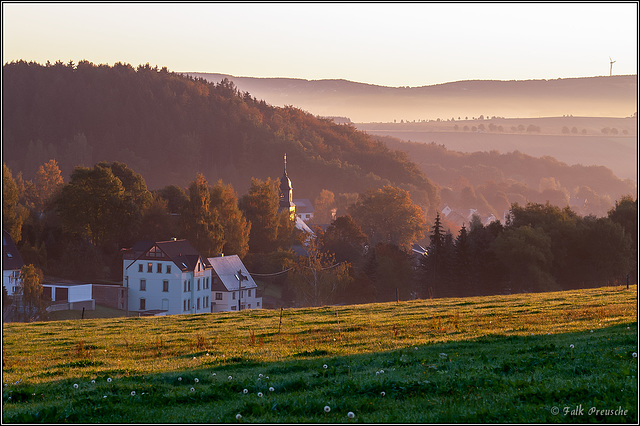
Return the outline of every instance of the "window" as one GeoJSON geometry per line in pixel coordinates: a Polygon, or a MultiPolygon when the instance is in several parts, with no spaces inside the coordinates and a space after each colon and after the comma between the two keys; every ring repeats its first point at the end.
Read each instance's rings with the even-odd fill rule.
{"type": "Polygon", "coordinates": [[[187,311],[187,300],[183,300],[183,311],[187,311]]]}
{"type": "Polygon", "coordinates": [[[146,291],[146,279],[140,279],[140,291],[146,291]]]}
{"type": "Polygon", "coordinates": [[[260,307],[260,302],[258,302],[260,301],[256,302],[256,306],[259,307],[260,307]]]}
{"type": "Polygon", "coordinates": [[[222,293],[220,292],[216,292],[215,296],[215,300],[223,300],[222,293]]]}
{"type": "Polygon", "coordinates": [[[249,304],[247,305],[248,309],[251,309],[251,304],[249,304]]]}
{"type": "Polygon", "coordinates": [[[235,300],[236,298],[236,293],[234,292],[232,292],[232,300],[235,300]]]}
{"type": "Polygon", "coordinates": [[[249,289],[247,290],[248,294],[248,297],[251,297],[251,289],[249,289]]]}
{"type": "Polygon", "coordinates": [[[147,272],[150,273],[153,271],[153,264],[149,262],[147,265],[147,272]]]}
{"type": "Polygon", "coordinates": [[[187,280],[188,286],[188,291],[191,291],[191,281],[189,280],[187,280]]]}
{"type": "Polygon", "coordinates": [[[172,265],[168,264],[166,266],[166,272],[167,274],[171,273],[171,266],[172,265]]]}
{"type": "Polygon", "coordinates": [[[163,290],[161,291],[166,292],[170,291],[169,290],[169,281],[167,280],[163,280],[163,290]]]}
{"type": "Polygon", "coordinates": [[[200,280],[198,277],[197,282],[197,291],[200,291],[200,280]]]}
{"type": "Polygon", "coordinates": [[[163,264],[159,263],[157,265],[157,273],[161,273],[162,271],[162,265],[163,264]]]}
{"type": "Polygon", "coordinates": [[[199,310],[200,310],[200,298],[197,298],[197,305],[196,309],[199,310]]]}
{"type": "Polygon", "coordinates": [[[236,310],[236,306],[234,305],[235,306],[231,306],[231,310],[235,311],[236,310]]]}
{"type": "Polygon", "coordinates": [[[141,263],[139,264],[138,265],[138,272],[143,272],[143,264],[141,263]]]}
{"type": "Polygon", "coordinates": [[[146,300],[143,298],[142,298],[138,301],[140,302],[139,307],[140,305],[140,310],[145,310],[146,308],[146,300]]]}

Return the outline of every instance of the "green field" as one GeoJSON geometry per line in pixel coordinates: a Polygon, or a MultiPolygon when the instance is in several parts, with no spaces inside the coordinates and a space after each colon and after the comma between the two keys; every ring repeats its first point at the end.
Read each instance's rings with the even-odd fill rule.
{"type": "Polygon", "coordinates": [[[161,423],[300,422],[323,423],[357,422],[374,423],[455,422],[512,423],[587,422],[638,423],[637,334],[637,286],[531,294],[426,300],[346,306],[154,317],[73,320],[3,325],[3,423],[64,422],[91,423],[161,423]]]}

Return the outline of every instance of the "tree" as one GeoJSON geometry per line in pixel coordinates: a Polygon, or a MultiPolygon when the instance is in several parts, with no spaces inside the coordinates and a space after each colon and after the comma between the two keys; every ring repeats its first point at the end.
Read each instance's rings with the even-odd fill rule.
{"type": "Polygon", "coordinates": [[[44,304],[42,299],[43,289],[42,285],[43,275],[42,271],[38,268],[31,264],[23,266],[20,273],[20,277],[23,289],[23,294],[22,294],[24,310],[25,320],[28,321],[33,318],[37,318],[44,313],[44,304]]]}
{"type": "Polygon", "coordinates": [[[419,240],[423,237],[426,223],[422,209],[412,202],[408,191],[393,186],[386,186],[377,190],[370,190],[361,195],[356,203],[349,209],[349,213],[367,236],[372,246],[382,242],[396,245],[409,252],[412,244],[419,240]]]}
{"type": "Polygon", "coordinates": [[[34,190],[35,194],[34,204],[36,211],[41,212],[45,210],[50,202],[54,199],[61,189],[64,183],[61,172],[55,159],[51,159],[46,163],[40,166],[34,178],[34,190]]]}
{"type": "Polygon", "coordinates": [[[501,233],[492,244],[492,248],[501,262],[504,269],[508,274],[508,285],[512,292],[528,291],[526,292],[557,290],[557,283],[551,272],[553,256],[551,237],[544,230],[527,225],[519,227],[510,228],[501,233]]]}
{"type": "Polygon", "coordinates": [[[139,237],[144,240],[158,241],[167,240],[178,235],[179,231],[179,226],[174,218],[170,213],[168,207],[168,201],[156,193],[153,197],[151,204],[142,211],[142,219],[139,233],[139,237]]]}
{"type": "Polygon", "coordinates": [[[334,219],[336,207],[336,202],[334,193],[328,190],[323,189],[315,200],[314,205],[314,215],[311,223],[320,224],[326,224],[330,223],[334,219]]]}
{"type": "Polygon", "coordinates": [[[280,222],[278,212],[279,199],[278,196],[278,188],[279,182],[270,178],[264,181],[252,177],[251,185],[247,194],[240,199],[240,208],[251,225],[251,229],[249,239],[249,248],[252,253],[268,253],[277,249],[278,245],[278,234],[280,222]]]}
{"type": "Polygon", "coordinates": [[[22,227],[24,222],[28,215],[28,210],[19,203],[19,197],[18,188],[9,168],[3,162],[3,183],[2,188],[3,194],[2,206],[3,204],[2,213],[3,228],[7,231],[16,244],[22,240],[22,227]]]}
{"type": "Polygon", "coordinates": [[[251,225],[243,215],[238,205],[238,198],[231,184],[226,185],[220,180],[210,189],[211,203],[211,207],[217,211],[224,233],[224,243],[223,250],[225,253],[236,254],[241,258],[245,257],[249,250],[249,238],[251,225]]]}
{"type": "Polygon", "coordinates": [[[333,253],[339,262],[346,261],[352,264],[359,264],[365,250],[365,246],[367,242],[367,238],[355,221],[348,215],[337,217],[324,232],[318,231],[318,240],[321,248],[324,252],[333,253]]]}
{"type": "Polygon", "coordinates": [[[218,255],[222,250],[224,243],[224,231],[219,218],[218,211],[211,208],[211,197],[209,188],[206,180],[203,174],[199,173],[189,187],[190,202],[182,215],[184,233],[186,237],[201,254],[206,257],[210,257],[218,255]]]}
{"type": "Polygon", "coordinates": [[[333,255],[321,252],[317,243],[317,239],[313,237],[308,241],[307,256],[299,256],[289,276],[289,282],[293,286],[296,296],[296,305],[301,306],[321,306],[336,303],[338,295],[350,284],[352,280],[349,274],[349,265],[346,261],[338,263],[333,255]]]}
{"type": "Polygon", "coordinates": [[[189,198],[183,189],[175,185],[169,185],[157,191],[158,195],[167,201],[167,208],[170,213],[177,214],[181,212],[185,209],[189,202],[189,198]]]}
{"type": "Polygon", "coordinates": [[[119,241],[129,241],[137,231],[136,227],[139,223],[139,219],[136,215],[141,214],[126,193],[121,181],[115,176],[110,168],[97,165],[93,168],[76,167],[68,184],[64,186],[56,202],[56,207],[64,229],[89,240],[93,245],[99,247],[109,243],[115,243],[119,241]]]}
{"type": "Polygon", "coordinates": [[[471,257],[470,246],[466,227],[463,225],[455,241],[455,265],[454,269],[457,282],[457,292],[459,296],[464,295],[472,294],[471,288],[472,284],[471,257]]]}

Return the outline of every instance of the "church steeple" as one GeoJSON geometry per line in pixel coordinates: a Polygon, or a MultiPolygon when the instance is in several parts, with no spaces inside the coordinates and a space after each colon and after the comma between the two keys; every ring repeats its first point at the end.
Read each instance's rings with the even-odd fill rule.
{"type": "Polygon", "coordinates": [[[284,163],[283,174],[280,180],[279,195],[279,212],[284,210],[289,211],[293,219],[295,213],[295,206],[293,202],[292,190],[292,186],[291,181],[288,176],[286,168],[287,164],[286,153],[284,155],[284,163]]]}

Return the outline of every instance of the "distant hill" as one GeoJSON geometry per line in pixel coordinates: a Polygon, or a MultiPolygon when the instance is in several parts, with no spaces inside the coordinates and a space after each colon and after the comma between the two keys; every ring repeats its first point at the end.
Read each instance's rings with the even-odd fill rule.
{"type": "Polygon", "coordinates": [[[442,144],[450,150],[469,153],[481,151],[495,151],[505,154],[516,151],[536,157],[550,156],[569,165],[604,166],[612,170],[616,176],[637,182],[638,165],[637,160],[638,147],[637,138],[637,117],[619,118],[597,117],[555,117],[510,119],[486,117],[482,119],[415,123],[360,123],[355,126],[371,135],[392,136],[406,141],[442,144]]]}
{"type": "Polygon", "coordinates": [[[628,117],[637,111],[637,75],[516,81],[473,80],[418,87],[387,87],[341,80],[311,80],[284,78],[263,78],[239,77],[222,74],[189,72],[185,74],[219,83],[224,77],[233,82],[240,90],[276,106],[294,105],[313,114],[323,116],[344,116],[357,123],[447,119],[462,119],[482,116],[515,117],[548,117],[568,115],[594,117],[628,117]]]}
{"type": "Polygon", "coordinates": [[[213,83],[145,65],[134,68],[130,64],[96,65],[84,60],[76,65],[60,63],[44,65],[19,61],[3,65],[3,160],[15,175],[21,172],[26,180],[32,178],[38,167],[51,158],[56,158],[66,180],[76,165],[92,166],[99,161],[121,161],[142,175],[151,190],[174,184],[185,188],[201,171],[212,185],[219,179],[233,185],[239,195],[246,193],[252,178],[279,178],[283,168],[283,154],[287,154],[287,171],[293,183],[295,197],[314,199],[324,188],[337,194],[359,192],[389,184],[409,190],[416,202],[433,213],[437,207],[437,189],[402,152],[390,150],[382,143],[348,125],[339,125],[328,119],[322,119],[293,107],[275,107],[246,93],[240,93],[230,81],[213,83]]]}

